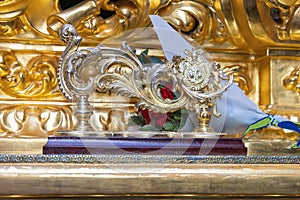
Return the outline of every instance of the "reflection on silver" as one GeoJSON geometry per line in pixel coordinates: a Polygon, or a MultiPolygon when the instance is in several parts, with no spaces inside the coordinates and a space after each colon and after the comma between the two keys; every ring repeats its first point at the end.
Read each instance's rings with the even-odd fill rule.
{"type": "Polygon", "coordinates": [[[85,135],[93,130],[89,122],[92,112],[89,105],[89,95],[96,89],[103,92],[111,92],[124,96],[137,98],[139,100],[136,105],[137,109],[143,109],[147,108],[155,111],[164,113],[183,108],[196,111],[199,120],[199,124],[194,130],[195,134],[213,132],[208,124],[212,115],[219,116],[216,105],[216,98],[220,97],[227,88],[232,84],[233,80],[232,75],[228,78],[223,76],[222,69],[218,63],[211,63],[206,59],[202,50],[185,51],[186,57],[174,56],[173,62],[164,64],[143,65],[127,44],[123,43],[121,49],[99,46],[92,48],[77,50],[81,40],[76,31],[71,25],[68,24],[63,26],[60,32],[61,39],[68,44],[61,58],[59,65],[58,79],[61,91],[68,100],[77,102],[76,116],[77,120],[76,132],[85,135]],[[171,90],[178,95],[173,99],[164,99],[161,94],[159,87],[165,82],[171,82],[172,86],[171,90]]]}

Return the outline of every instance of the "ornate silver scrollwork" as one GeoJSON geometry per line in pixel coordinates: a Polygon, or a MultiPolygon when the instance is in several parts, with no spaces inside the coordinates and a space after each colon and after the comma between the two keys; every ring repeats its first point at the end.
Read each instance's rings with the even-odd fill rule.
{"type": "Polygon", "coordinates": [[[147,65],[143,65],[127,44],[123,43],[121,49],[99,46],[92,48],[77,50],[81,40],[76,31],[71,25],[65,25],[61,31],[61,36],[67,43],[67,47],[61,58],[59,65],[58,79],[60,88],[62,92],[68,100],[77,102],[76,116],[78,121],[76,129],[82,132],[92,130],[88,121],[92,113],[89,107],[88,100],[89,96],[96,88],[101,91],[109,91],[121,95],[129,97],[134,97],[139,100],[136,105],[137,109],[141,107],[164,113],[182,108],[196,111],[198,115],[199,125],[193,130],[196,132],[212,132],[208,125],[211,117],[211,112],[215,116],[219,116],[217,109],[216,101],[233,82],[232,76],[228,77],[223,76],[222,69],[218,63],[211,63],[205,58],[203,50],[185,51],[186,57],[175,56],[172,62],[164,64],[147,65]],[[171,90],[178,95],[173,99],[163,98],[158,90],[162,82],[171,82],[172,86],[171,90]]]}

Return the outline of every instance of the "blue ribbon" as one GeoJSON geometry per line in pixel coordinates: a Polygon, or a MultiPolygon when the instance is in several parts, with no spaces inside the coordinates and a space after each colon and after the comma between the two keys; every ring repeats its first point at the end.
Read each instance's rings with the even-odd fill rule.
{"type": "MultiPolygon", "coordinates": [[[[290,121],[283,121],[279,122],[276,118],[276,117],[272,115],[267,115],[269,116],[264,117],[249,125],[248,127],[243,134],[243,137],[245,137],[250,131],[257,130],[264,128],[268,126],[274,126],[279,127],[283,129],[286,129],[294,131],[300,134],[300,130],[299,125],[296,124],[290,121]]],[[[300,140],[298,140],[298,142],[289,147],[293,149],[300,148],[300,140]]]]}

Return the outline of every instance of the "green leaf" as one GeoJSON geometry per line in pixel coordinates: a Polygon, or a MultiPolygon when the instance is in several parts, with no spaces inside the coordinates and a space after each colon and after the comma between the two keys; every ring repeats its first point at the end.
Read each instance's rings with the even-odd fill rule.
{"type": "Polygon", "coordinates": [[[140,125],[140,126],[144,125],[145,121],[145,120],[142,116],[138,115],[133,115],[135,116],[131,116],[128,123],[129,126],[136,125],[140,125]]]}
{"type": "Polygon", "coordinates": [[[140,128],[140,131],[159,131],[159,130],[155,125],[151,124],[148,124],[140,128]]]}
{"type": "Polygon", "coordinates": [[[180,124],[177,124],[174,129],[173,131],[178,131],[180,127],[180,124]]]}
{"type": "Polygon", "coordinates": [[[148,49],[147,49],[143,51],[142,51],[140,55],[138,55],[138,58],[142,64],[150,64],[151,62],[151,61],[148,55],[148,49]]]}
{"type": "Polygon", "coordinates": [[[153,56],[151,56],[150,59],[151,63],[156,64],[164,64],[164,62],[157,57],[153,56]]]}
{"type": "Polygon", "coordinates": [[[173,131],[175,127],[175,123],[174,125],[171,121],[166,122],[163,126],[163,129],[166,131],[173,131]]]}
{"type": "Polygon", "coordinates": [[[174,115],[173,118],[178,121],[182,120],[181,119],[181,115],[174,115]]]}

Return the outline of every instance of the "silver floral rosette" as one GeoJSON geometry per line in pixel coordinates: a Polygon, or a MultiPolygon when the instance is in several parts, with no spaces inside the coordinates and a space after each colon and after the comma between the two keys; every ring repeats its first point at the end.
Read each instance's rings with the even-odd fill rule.
{"type": "Polygon", "coordinates": [[[77,123],[76,130],[69,132],[71,134],[89,135],[94,131],[89,123],[92,113],[89,103],[89,96],[96,90],[104,92],[108,92],[137,99],[136,110],[143,110],[147,109],[156,112],[164,113],[173,112],[179,109],[193,110],[197,113],[198,125],[191,130],[195,136],[215,132],[209,125],[211,116],[219,117],[216,101],[232,84],[233,77],[224,77],[221,66],[217,63],[212,63],[207,60],[202,49],[184,50],[185,57],[178,55],[173,56],[172,61],[164,63],[160,62],[145,65],[127,43],[124,42],[120,48],[116,48],[106,47],[101,45],[94,48],[78,49],[81,39],[72,25],[67,24],[63,26],[60,33],[61,39],[68,44],[60,60],[58,77],[60,88],[62,92],[68,100],[77,102],[76,113],[77,123]],[[176,94],[176,98],[166,98],[162,96],[161,87],[166,83],[171,83],[171,88],[167,88],[174,94],[176,94]]]}
{"type": "MultiPolygon", "coordinates": [[[[119,49],[100,45],[94,48],[79,49],[81,38],[73,26],[68,24],[64,25],[60,32],[61,40],[68,44],[60,60],[58,71],[58,78],[61,91],[69,101],[75,101],[77,105],[75,114],[77,119],[76,129],[66,134],[79,135],[99,134],[99,131],[93,129],[89,121],[93,113],[89,104],[89,96],[96,90],[137,99],[136,110],[149,110],[155,113],[169,114],[185,108],[188,112],[186,123],[178,129],[177,133],[167,134],[172,136],[180,134],[195,137],[219,133],[242,133],[246,134],[250,131],[271,125],[300,132],[299,126],[280,116],[271,116],[261,111],[243,92],[237,85],[233,84],[233,78],[224,76],[220,64],[208,61],[203,50],[195,48],[191,45],[162,19],[158,16],[150,16],[155,31],[162,47],[167,62],[156,61],[146,65],[138,54],[124,41],[119,49]],[[161,89],[167,89],[173,98],[165,96],[161,89]]],[[[139,131],[139,135],[149,136],[153,134],[139,131]]],[[[291,148],[299,147],[299,142],[291,148]]],[[[129,135],[125,131],[122,135],[129,135]]]]}

